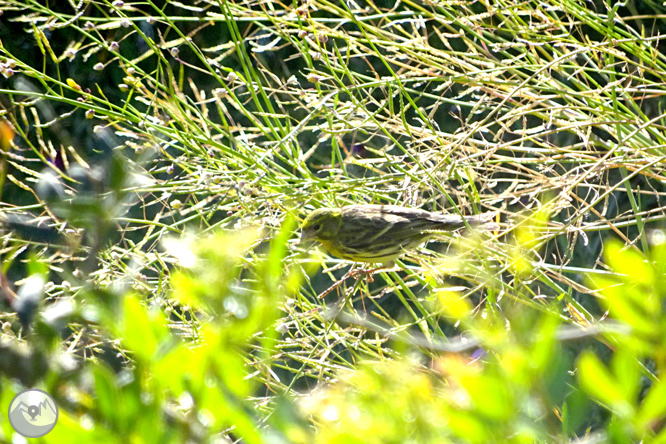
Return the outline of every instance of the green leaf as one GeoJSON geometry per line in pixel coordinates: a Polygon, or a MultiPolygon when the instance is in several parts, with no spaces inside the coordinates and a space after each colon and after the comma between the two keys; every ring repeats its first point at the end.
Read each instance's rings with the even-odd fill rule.
{"type": "Polygon", "coordinates": [[[492,437],[490,432],[492,429],[488,423],[475,415],[467,412],[453,410],[449,412],[449,423],[448,427],[458,436],[468,442],[473,443],[485,443],[492,442],[492,437]]]}
{"type": "Polygon", "coordinates": [[[629,349],[625,347],[620,347],[615,353],[611,362],[611,366],[618,383],[619,388],[623,391],[624,397],[627,400],[634,403],[640,387],[641,367],[637,355],[630,353],[629,349]]]}
{"type": "Polygon", "coordinates": [[[271,243],[270,252],[264,264],[264,275],[265,283],[264,290],[273,294],[278,293],[278,286],[281,281],[284,267],[283,260],[288,251],[287,246],[288,240],[292,235],[296,224],[293,215],[288,214],[284,221],[280,230],[271,243]]]}
{"type": "Polygon", "coordinates": [[[95,384],[96,406],[104,421],[109,424],[117,431],[122,432],[126,430],[126,425],[121,414],[123,411],[120,401],[120,395],[114,375],[109,369],[101,365],[95,365],[92,369],[95,384]]]}
{"type": "Polygon", "coordinates": [[[615,240],[611,240],[604,245],[604,257],[607,264],[617,273],[628,275],[633,282],[652,286],[655,282],[655,276],[654,271],[644,256],[615,240]]]}
{"type": "MultiPolygon", "coordinates": [[[[83,423],[77,415],[71,414],[63,408],[60,408],[57,423],[53,430],[35,442],[46,443],[61,444],[66,442],[75,443],[79,443],[84,442],[100,444],[118,444],[120,440],[116,434],[110,433],[108,429],[100,424],[96,424],[94,428],[84,428],[83,423]]],[[[8,420],[3,422],[9,424],[8,420]]]]}
{"type": "Polygon", "coordinates": [[[470,396],[476,409],[485,417],[496,420],[507,420],[513,415],[514,411],[513,399],[507,386],[507,382],[488,374],[473,376],[463,379],[463,385],[470,396]]]}
{"type": "Polygon", "coordinates": [[[657,327],[653,322],[653,318],[652,313],[648,312],[643,305],[635,302],[640,298],[646,298],[642,292],[638,293],[638,289],[630,283],[620,282],[607,276],[591,276],[588,279],[592,286],[600,292],[603,297],[599,302],[608,309],[613,317],[629,325],[638,332],[649,335],[653,333],[657,327]]]}
{"type": "Polygon", "coordinates": [[[637,421],[638,427],[646,431],[651,430],[651,428],[659,423],[663,422],[666,417],[666,380],[662,380],[657,382],[650,388],[641,405],[637,417],[637,421]]]}
{"type": "Polygon", "coordinates": [[[536,333],[536,342],[530,354],[532,365],[537,373],[544,373],[549,370],[552,362],[554,353],[563,351],[559,347],[556,338],[557,329],[560,323],[559,319],[555,316],[551,315],[544,315],[536,333]]]}
{"type": "Polygon", "coordinates": [[[618,382],[609,371],[593,353],[586,351],[580,357],[577,364],[579,381],[582,389],[621,416],[628,416],[632,411],[632,406],[629,402],[624,391],[618,382]]]}
{"type": "Polygon", "coordinates": [[[160,344],[169,334],[164,317],[156,311],[149,313],[147,308],[141,303],[137,297],[129,295],[124,298],[123,316],[119,328],[119,335],[122,339],[124,345],[135,353],[138,359],[141,359],[147,362],[151,361],[160,344]]]}

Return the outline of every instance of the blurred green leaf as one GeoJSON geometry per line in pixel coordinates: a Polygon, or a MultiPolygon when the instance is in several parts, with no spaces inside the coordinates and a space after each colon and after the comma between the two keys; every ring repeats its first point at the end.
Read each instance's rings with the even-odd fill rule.
{"type": "Polygon", "coordinates": [[[187,240],[167,239],[163,242],[168,253],[177,259],[181,269],[174,273],[171,279],[173,297],[183,305],[204,310],[212,315],[223,316],[232,308],[237,311],[233,315],[245,317],[253,300],[247,296],[248,288],[237,279],[243,270],[243,261],[252,245],[256,242],[258,234],[256,229],[247,229],[234,232],[219,231],[199,239],[191,238],[187,240]]]}
{"type": "Polygon", "coordinates": [[[469,412],[452,410],[448,412],[449,422],[449,426],[453,432],[460,438],[471,443],[487,443],[493,441],[493,427],[481,418],[469,412]]]}
{"type": "Polygon", "coordinates": [[[49,268],[47,264],[43,261],[35,254],[31,254],[28,264],[28,273],[31,275],[35,275],[35,274],[43,276],[45,279],[49,274],[49,268]]]}
{"type": "Polygon", "coordinates": [[[612,239],[604,245],[604,257],[607,263],[617,273],[629,275],[631,283],[650,286],[654,285],[655,281],[654,271],[643,255],[627,247],[615,240],[612,239]]]}
{"type": "Polygon", "coordinates": [[[240,398],[248,396],[253,382],[251,379],[246,378],[247,374],[244,360],[238,351],[238,347],[245,344],[238,341],[236,337],[228,329],[211,326],[204,326],[201,333],[202,340],[204,341],[205,347],[202,351],[206,354],[211,366],[211,370],[215,376],[219,378],[222,385],[227,390],[240,398]]]}
{"type": "Polygon", "coordinates": [[[618,387],[622,390],[624,399],[634,404],[640,388],[641,368],[638,358],[635,354],[632,354],[628,348],[624,347],[617,349],[611,361],[611,369],[618,383],[618,387]]]}
{"type": "Polygon", "coordinates": [[[560,321],[555,315],[545,314],[540,318],[541,322],[538,323],[535,333],[534,344],[529,355],[532,367],[536,375],[544,374],[552,369],[553,360],[558,359],[563,352],[559,345],[556,335],[558,327],[560,326],[560,321]]]}
{"type": "Polygon", "coordinates": [[[604,276],[594,276],[588,278],[592,286],[600,292],[603,297],[599,302],[609,310],[612,316],[620,321],[624,322],[640,333],[647,335],[654,333],[655,329],[653,313],[646,310],[645,303],[640,301],[651,297],[643,292],[633,284],[626,282],[619,282],[618,280],[604,276]]]}
{"type": "Polygon", "coordinates": [[[480,414],[489,419],[497,421],[506,421],[510,419],[515,411],[514,402],[510,387],[507,385],[507,381],[490,374],[486,373],[484,374],[475,376],[471,374],[467,377],[463,377],[461,381],[471,398],[473,404],[480,414]]]}
{"type": "Polygon", "coordinates": [[[650,430],[663,424],[666,419],[666,381],[660,380],[651,386],[641,404],[637,417],[637,423],[639,428],[645,430],[650,430]]]}
{"type": "MultiPolygon", "coordinates": [[[[84,442],[104,444],[121,444],[127,442],[115,434],[110,432],[108,428],[99,425],[95,427],[84,427],[84,424],[90,419],[73,416],[60,405],[59,410],[58,422],[53,430],[43,437],[39,439],[39,442],[58,444],[69,442],[84,442]]],[[[8,423],[8,421],[3,422],[8,423]]]]}
{"type": "Polygon", "coordinates": [[[605,404],[617,414],[622,417],[626,417],[632,414],[633,410],[631,402],[626,396],[625,390],[622,388],[617,380],[602,363],[597,356],[588,351],[583,353],[578,360],[577,365],[579,382],[582,388],[596,399],[605,404]]]}
{"type": "Polygon", "coordinates": [[[127,433],[127,424],[124,409],[121,403],[121,395],[116,383],[115,376],[112,372],[99,364],[91,369],[95,384],[96,403],[96,407],[100,414],[102,421],[106,423],[109,427],[122,433],[127,433]]]}
{"type": "Polygon", "coordinates": [[[271,241],[271,247],[268,256],[264,261],[262,265],[264,273],[264,285],[259,286],[266,295],[279,295],[280,293],[278,286],[282,281],[284,274],[284,258],[288,252],[288,239],[293,236],[294,229],[296,225],[296,221],[293,215],[288,213],[277,234],[271,241]]]}
{"type": "Polygon", "coordinates": [[[163,315],[156,310],[148,310],[146,306],[141,302],[137,296],[129,294],[123,299],[123,313],[117,325],[117,331],[118,337],[122,338],[123,344],[135,353],[137,358],[141,360],[145,363],[152,361],[157,350],[161,343],[170,338],[165,319],[163,315]]]}

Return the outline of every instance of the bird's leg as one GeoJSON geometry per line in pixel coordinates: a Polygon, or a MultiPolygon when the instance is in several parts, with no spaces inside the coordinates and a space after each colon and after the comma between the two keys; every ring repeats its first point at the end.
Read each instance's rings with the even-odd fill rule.
{"type": "Polygon", "coordinates": [[[354,266],[341,278],[335,282],[329,287],[317,296],[318,299],[322,299],[342,284],[346,280],[351,277],[357,279],[361,276],[365,275],[370,283],[374,282],[373,275],[379,272],[394,268],[396,263],[393,261],[389,261],[389,262],[382,264],[382,266],[369,269],[357,268],[354,266]]]}
{"type": "Polygon", "coordinates": [[[352,268],[341,278],[317,296],[318,299],[322,299],[335,289],[340,286],[343,282],[351,276],[354,276],[355,271],[356,271],[352,265],[352,268]]]}
{"type": "Polygon", "coordinates": [[[357,277],[360,275],[366,275],[370,283],[374,282],[373,278],[372,276],[380,271],[384,271],[388,269],[391,269],[395,267],[395,261],[390,261],[383,264],[379,267],[368,269],[359,269],[350,271],[351,274],[353,271],[353,277],[357,277]]]}

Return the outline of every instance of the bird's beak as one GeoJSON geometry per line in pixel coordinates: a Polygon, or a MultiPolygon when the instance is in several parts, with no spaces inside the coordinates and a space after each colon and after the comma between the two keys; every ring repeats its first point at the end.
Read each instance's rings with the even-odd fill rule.
{"type": "Polygon", "coordinates": [[[300,244],[301,243],[311,240],[312,238],[308,232],[304,230],[303,230],[301,234],[300,240],[300,244]]]}

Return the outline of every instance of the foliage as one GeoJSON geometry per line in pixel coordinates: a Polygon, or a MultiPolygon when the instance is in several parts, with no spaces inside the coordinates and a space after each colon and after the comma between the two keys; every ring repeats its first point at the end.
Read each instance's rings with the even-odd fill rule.
{"type": "MultiPolygon", "coordinates": [[[[61,410],[60,423],[43,441],[148,442],[466,442],[663,441],[664,398],[664,233],[664,72],[661,7],[650,2],[370,2],[162,2],[84,1],[51,4],[29,0],[0,1],[0,180],[1,288],[0,395],[3,408],[22,387],[38,386],[55,395],[61,410]],[[297,225],[311,209],[356,203],[388,203],[465,215],[499,209],[501,230],[479,238],[462,231],[407,257],[392,269],[361,270],[297,242],[297,225]]],[[[10,441],[13,431],[5,420],[2,440],[10,441]]]]}

